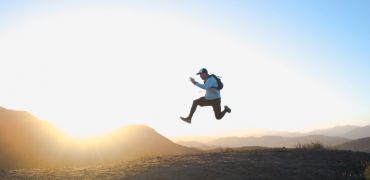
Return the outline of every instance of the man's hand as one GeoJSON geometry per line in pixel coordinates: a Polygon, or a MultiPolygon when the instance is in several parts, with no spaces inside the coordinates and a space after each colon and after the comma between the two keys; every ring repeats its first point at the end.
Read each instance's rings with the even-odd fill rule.
{"type": "Polygon", "coordinates": [[[197,82],[193,79],[195,78],[190,77],[190,81],[194,84],[197,82]]]}

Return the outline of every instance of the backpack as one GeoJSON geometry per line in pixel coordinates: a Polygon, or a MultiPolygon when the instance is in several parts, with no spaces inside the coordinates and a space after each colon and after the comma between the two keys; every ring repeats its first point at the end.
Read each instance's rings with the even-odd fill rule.
{"type": "Polygon", "coordinates": [[[209,75],[209,77],[214,77],[216,79],[218,87],[217,85],[217,87],[212,87],[218,89],[219,90],[223,89],[223,85],[224,86],[220,78],[217,76],[213,74],[209,75]]]}

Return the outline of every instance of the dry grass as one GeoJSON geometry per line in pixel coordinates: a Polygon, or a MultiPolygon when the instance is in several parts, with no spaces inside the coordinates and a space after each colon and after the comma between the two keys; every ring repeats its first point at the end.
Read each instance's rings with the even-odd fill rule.
{"type": "Polygon", "coordinates": [[[364,175],[365,179],[366,179],[370,180],[370,164],[368,161],[365,166],[364,175]]]}

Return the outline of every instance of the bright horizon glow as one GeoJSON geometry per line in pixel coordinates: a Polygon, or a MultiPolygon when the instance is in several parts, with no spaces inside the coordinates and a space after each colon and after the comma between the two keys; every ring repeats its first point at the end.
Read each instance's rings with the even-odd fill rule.
{"type": "Polygon", "coordinates": [[[6,32],[0,32],[0,59],[5,66],[0,67],[0,80],[5,88],[0,89],[0,106],[28,111],[40,118],[49,121],[73,136],[84,137],[100,134],[131,124],[147,124],[166,136],[186,136],[230,134],[252,128],[263,128],[281,130],[299,131],[318,127],[339,125],[348,123],[365,125],[366,119],[363,114],[356,114],[351,97],[314,77],[282,60],[284,58],[248,42],[239,41],[234,37],[217,30],[186,19],[159,13],[150,13],[126,9],[86,8],[55,14],[30,21],[6,32]],[[191,85],[188,80],[200,67],[207,67],[210,71],[222,76],[226,87],[222,92],[222,102],[231,106],[233,112],[220,121],[216,121],[211,108],[198,108],[191,125],[182,123],[178,117],[188,113],[192,101],[205,93],[191,85]]]}

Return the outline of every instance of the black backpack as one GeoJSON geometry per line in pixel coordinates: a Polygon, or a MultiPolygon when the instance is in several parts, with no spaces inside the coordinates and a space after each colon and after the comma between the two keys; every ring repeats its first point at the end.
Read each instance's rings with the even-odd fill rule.
{"type": "Polygon", "coordinates": [[[210,77],[214,77],[216,79],[218,86],[217,87],[213,87],[211,88],[215,88],[219,90],[223,89],[223,85],[224,86],[220,78],[217,76],[213,74],[212,74],[208,76],[210,77]]]}

